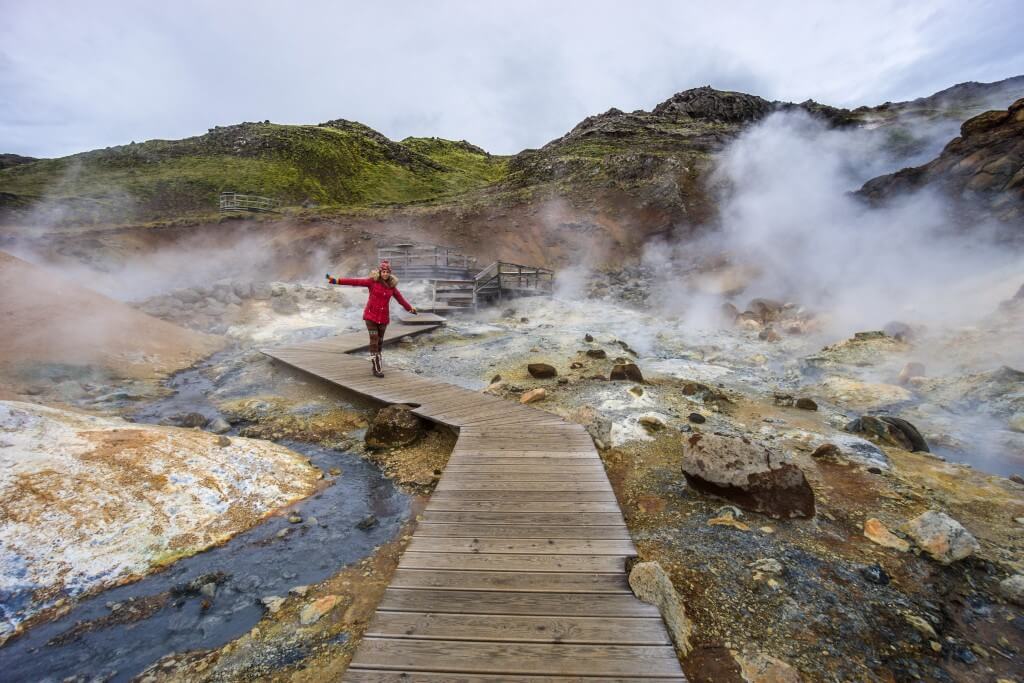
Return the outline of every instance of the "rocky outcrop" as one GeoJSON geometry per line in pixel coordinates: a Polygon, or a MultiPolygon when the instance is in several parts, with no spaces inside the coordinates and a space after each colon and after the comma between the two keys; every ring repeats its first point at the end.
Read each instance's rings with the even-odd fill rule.
{"type": "Polygon", "coordinates": [[[400,405],[390,405],[380,410],[373,419],[366,432],[365,439],[366,444],[372,448],[395,448],[409,445],[417,441],[424,434],[424,427],[419,417],[412,413],[408,406],[400,405]]]}
{"type": "Polygon", "coordinates": [[[684,441],[682,467],[687,482],[695,489],[727,499],[746,509],[776,518],[809,517],[815,514],[814,494],[803,472],[787,458],[760,444],[744,438],[715,434],[695,434],[684,441]]]}
{"type": "Polygon", "coordinates": [[[1006,110],[985,112],[963,123],[960,136],[952,140],[937,158],[925,165],[906,169],[868,181],[856,194],[875,204],[885,203],[899,196],[927,187],[939,191],[954,202],[962,221],[990,216],[1010,226],[1008,236],[1024,240],[1024,99],[1019,99],[1006,110]]]}
{"type": "Polygon", "coordinates": [[[760,120],[772,112],[774,108],[772,103],[758,96],[735,92],[717,90],[709,86],[705,86],[677,93],[654,108],[653,113],[657,115],[674,117],[685,116],[693,119],[731,123],[745,123],[760,120]]]}
{"type": "Polygon", "coordinates": [[[877,439],[883,443],[910,451],[917,451],[930,452],[927,443],[916,427],[909,422],[898,417],[864,415],[846,425],[845,430],[849,432],[865,434],[877,439]]]}

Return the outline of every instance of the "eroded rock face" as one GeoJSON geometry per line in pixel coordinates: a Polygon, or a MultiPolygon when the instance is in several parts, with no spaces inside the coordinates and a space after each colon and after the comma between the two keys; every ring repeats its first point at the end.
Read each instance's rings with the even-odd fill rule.
{"type": "Polygon", "coordinates": [[[920,547],[934,559],[944,565],[966,558],[980,549],[978,542],[958,521],[941,512],[930,510],[906,523],[902,529],[920,547]]]}
{"type": "Polygon", "coordinates": [[[917,451],[930,452],[926,441],[917,429],[909,422],[900,418],[889,416],[878,416],[864,415],[846,425],[845,430],[852,433],[861,433],[875,438],[885,444],[897,447],[909,451],[917,451]]]}
{"type": "Polygon", "coordinates": [[[372,448],[395,448],[410,445],[419,439],[424,434],[424,427],[419,417],[412,413],[408,406],[400,405],[390,405],[380,410],[371,422],[366,432],[365,439],[366,444],[372,448]]]}
{"type": "Polygon", "coordinates": [[[809,517],[815,514],[814,494],[803,472],[786,458],[770,450],[763,445],[744,438],[713,434],[695,434],[684,441],[682,468],[688,483],[698,490],[725,498],[746,509],[768,515],[775,518],[809,517]]]}
{"type": "Polygon", "coordinates": [[[138,424],[13,401],[0,401],[0,501],[0,583],[7,608],[0,623],[0,642],[27,618],[49,607],[60,594],[73,597],[146,572],[169,561],[204,550],[258,523],[267,515],[313,492],[320,472],[303,457],[271,442],[235,438],[222,447],[216,435],[196,430],[138,424]]]}

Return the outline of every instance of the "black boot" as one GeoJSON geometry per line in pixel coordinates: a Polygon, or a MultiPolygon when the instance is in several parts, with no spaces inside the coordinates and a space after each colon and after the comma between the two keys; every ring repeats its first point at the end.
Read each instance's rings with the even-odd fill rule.
{"type": "Polygon", "coordinates": [[[382,362],[381,355],[378,353],[372,356],[372,365],[373,375],[377,377],[383,377],[384,375],[382,368],[382,362]]]}

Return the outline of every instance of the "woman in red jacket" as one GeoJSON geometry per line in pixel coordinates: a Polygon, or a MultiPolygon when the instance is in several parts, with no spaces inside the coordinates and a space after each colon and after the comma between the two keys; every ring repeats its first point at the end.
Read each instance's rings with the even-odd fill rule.
{"type": "Polygon", "coordinates": [[[373,374],[378,377],[383,377],[381,351],[384,334],[389,321],[389,307],[392,296],[410,313],[417,314],[417,310],[408,303],[397,288],[398,279],[392,274],[388,260],[382,260],[377,270],[371,271],[369,278],[336,278],[326,275],[330,284],[368,287],[369,295],[363,315],[369,334],[371,359],[373,374]]]}

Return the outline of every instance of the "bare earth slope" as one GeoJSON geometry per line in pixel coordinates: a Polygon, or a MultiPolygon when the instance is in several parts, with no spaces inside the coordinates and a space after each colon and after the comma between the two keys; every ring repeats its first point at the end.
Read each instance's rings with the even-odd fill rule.
{"type": "Polygon", "coordinates": [[[0,338],[0,373],[7,374],[26,364],[51,363],[103,366],[124,377],[151,378],[188,366],[218,349],[224,342],[216,337],[184,329],[137,311],[129,306],[92,291],[74,282],[0,251],[0,323],[4,331],[0,338]]]}

